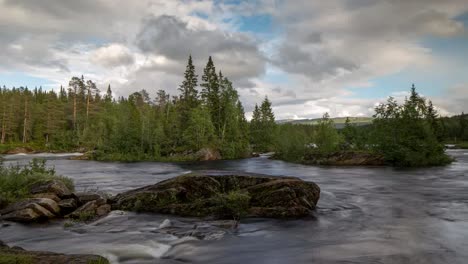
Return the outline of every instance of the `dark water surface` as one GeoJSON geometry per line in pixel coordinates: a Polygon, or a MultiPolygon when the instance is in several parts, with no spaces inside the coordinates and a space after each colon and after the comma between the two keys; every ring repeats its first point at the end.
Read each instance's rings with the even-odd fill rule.
{"type": "MultiPolygon", "coordinates": [[[[242,160],[183,164],[144,162],[131,164],[68,160],[66,155],[44,155],[60,174],[74,178],[77,190],[97,190],[114,194],[130,189],[154,183],[180,174],[198,170],[232,170],[277,175],[289,175],[316,182],[322,191],[317,211],[309,218],[297,220],[248,219],[242,222],[238,230],[226,230],[206,241],[190,237],[180,238],[159,232],[160,225],[165,219],[191,224],[194,220],[163,215],[139,214],[116,211],[94,223],[64,229],[63,221],[57,221],[47,225],[26,226],[14,223],[9,226],[0,228],[0,240],[31,250],[46,250],[67,253],[96,253],[107,257],[116,263],[333,263],[468,263],[468,150],[452,150],[448,152],[457,158],[457,162],[441,168],[407,169],[361,167],[312,167],[271,160],[262,157],[242,160]]],[[[35,155],[7,155],[7,163],[25,163],[35,155]]]]}

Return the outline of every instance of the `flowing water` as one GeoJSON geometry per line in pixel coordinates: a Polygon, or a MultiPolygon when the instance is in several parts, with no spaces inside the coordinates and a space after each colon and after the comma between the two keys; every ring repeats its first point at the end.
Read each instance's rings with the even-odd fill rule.
{"type": "MultiPolygon", "coordinates": [[[[68,160],[68,155],[42,155],[61,174],[74,178],[77,190],[97,190],[113,194],[150,184],[191,171],[204,170],[219,170],[242,171],[275,175],[289,175],[316,182],[322,189],[317,211],[310,217],[296,220],[247,219],[242,221],[238,229],[212,229],[210,234],[203,239],[192,237],[180,237],[157,231],[169,221],[178,225],[204,225],[195,219],[181,218],[165,215],[139,214],[116,211],[94,223],[65,228],[62,221],[29,226],[13,223],[0,228],[0,240],[30,250],[43,250],[67,253],[96,253],[107,257],[114,263],[348,263],[468,263],[468,150],[450,150],[450,154],[458,160],[448,167],[416,169],[399,169],[383,167],[313,167],[272,160],[263,157],[242,160],[176,164],[151,162],[131,163],[117,163],[68,160]]],[[[36,155],[14,155],[6,157],[6,163],[25,163],[36,155]]]]}

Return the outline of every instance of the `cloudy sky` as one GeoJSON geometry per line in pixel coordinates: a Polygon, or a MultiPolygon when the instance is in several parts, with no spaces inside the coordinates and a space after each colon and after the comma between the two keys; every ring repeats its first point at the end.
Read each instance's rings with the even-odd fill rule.
{"type": "Polygon", "coordinates": [[[212,56],[217,67],[235,83],[249,116],[255,103],[261,101],[266,95],[272,100],[277,119],[318,117],[327,111],[333,116],[372,116],[374,105],[389,96],[404,98],[413,82],[421,93],[434,101],[444,116],[468,110],[468,0],[333,0],[321,1],[299,0],[216,1],[162,0],[0,0],[0,85],[38,87],[55,90],[61,85],[66,86],[71,76],[82,75],[97,82],[102,90],[110,83],[115,96],[124,96],[144,88],[154,95],[157,90],[164,89],[174,94],[181,80],[188,55],[192,54],[200,76],[208,56],[212,56]]]}

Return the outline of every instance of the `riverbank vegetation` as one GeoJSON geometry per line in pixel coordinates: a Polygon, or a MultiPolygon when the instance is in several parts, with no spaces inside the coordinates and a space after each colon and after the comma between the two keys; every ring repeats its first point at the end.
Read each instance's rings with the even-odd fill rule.
{"type": "Polygon", "coordinates": [[[94,82],[83,77],[74,77],[70,80],[68,89],[61,87],[58,92],[39,89],[15,88],[11,89],[3,88],[0,93],[0,150],[7,151],[19,146],[38,151],[73,151],[94,150],[92,158],[100,160],[122,160],[126,161],[139,160],[183,160],[204,147],[220,152],[222,157],[227,159],[245,157],[249,155],[249,126],[244,114],[244,109],[239,99],[239,95],[229,79],[216,69],[210,56],[204,69],[200,85],[191,57],[189,57],[183,81],[179,87],[179,94],[174,96],[169,95],[163,90],[159,90],[155,98],[151,98],[145,90],[133,93],[127,98],[114,98],[110,85],[105,94],[101,94],[94,82]]]}
{"type": "Polygon", "coordinates": [[[74,189],[73,181],[69,178],[57,175],[54,168],[47,167],[44,160],[33,159],[28,165],[22,166],[18,165],[6,166],[0,161],[0,208],[8,204],[22,199],[28,197],[30,194],[30,187],[41,182],[46,182],[52,180],[57,180],[63,182],[70,190],[74,189]]]}
{"type": "Polygon", "coordinates": [[[242,158],[250,156],[252,152],[276,152],[275,157],[289,161],[316,164],[354,164],[349,159],[353,152],[360,160],[357,165],[368,164],[365,160],[369,158],[372,166],[380,162],[397,166],[421,166],[446,164],[451,160],[445,155],[443,143],[452,143],[463,148],[468,140],[468,115],[440,118],[432,103],[419,95],[413,86],[410,96],[400,105],[392,98],[375,108],[375,115],[357,126],[348,119],[338,127],[328,114],[310,124],[286,123],[276,123],[271,101],[266,97],[260,105],[255,105],[251,122],[246,121],[243,107],[238,94],[231,81],[215,68],[214,62],[209,58],[200,79],[189,56],[183,80],[178,89],[179,95],[171,95],[160,89],[152,99],[146,90],[135,92],[127,97],[114,98],[110,85],[105,93],[101,93],[94,82],[81,77],[72,77],[67,88],[61,87],[59,91],[23,88],[0,89],[0,153],[7,153],[16,150],[20,152],[83,152],[88,151],[84,158],[99,160],[134,161],[144,160],[177,161],[242,158]]]}
{"type": "Polygon", "coordinates": [[[330,165],[390,165],[406,167],[444,165],[453,161],[445,152],[444,142],[454,134],[463,136],[467,131],[468,120],[465,115],[453,118],[440,118],[432,103],[419,95],[413,85],[408,97],[403,104],[398,104],[395,99],[391,97],[384,103],[377,106],[371,124],[364,126],[357,126],[352,124],[347,120],[343,129],[336,129],[334,124],[327,114],[313,127],[305,125],[283,125],[279,127],[279,134],[276,146],[276,158],[309,164],[330,165]]]}

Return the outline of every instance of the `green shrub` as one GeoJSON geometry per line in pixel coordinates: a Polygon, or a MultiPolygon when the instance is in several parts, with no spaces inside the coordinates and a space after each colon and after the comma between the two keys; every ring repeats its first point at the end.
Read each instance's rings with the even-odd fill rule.
{"type": "Polygon", "coordinates": [[[10,264],[14,263],[15,264],[33,264],[34,262],[32,257],[27,255],[19,255],[15,254],[1,253],[0,251],[0,264],[10,264]]]}
{"type": "Polygon", "coordinates": [[[96,216],[94,212],[80,212],[78,216],[78,220],[81,222],[87,222],[93,220],[96,216]]]}
{"type": "Polygon", "coordinates": [[[73,181],[69,178],[57,175],[54,168],[47,167],[45,160],[34,159],[27,165],[23,166],[17,165],[6,167],[0,162],[0,196],[8,203],[14,202],[21,199],[28,197],[30,188],[34,183],[56,180],[63,182],[70,190],[74,190],[73,181]]]}
{"type": "Polygon", "coordinates": [[[231,217],[235,220],[239,220],[243,217],[247,215],[250,201],[251,198],[248,192],[238,190],[236,191],[232,191],[228,193],[223,193],[216,196],[214,201],[216,204],[215,208],[216,212],[215,213],[220,217],[231,217]]]}

